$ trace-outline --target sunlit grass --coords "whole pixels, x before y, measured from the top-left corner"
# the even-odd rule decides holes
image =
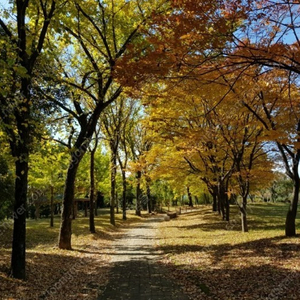
[[[68,274],[71,279],[66,281],[55,293],[51,299],[77,299],[89,299],[87,300],[97,299],[97,293],[100,287],[105,285],[109,277],[110,263],[110,255],[114,250],[112,247],[112,240],[122,233],[120,229],[130,225],[134,222],[141,221],[142,218],[135,216],[134,211],[127,211],[127,220],[123,222],[121,213],[115,215],[116,227],[110,224],[109,209],[100,209],[95,219],[96,233],[89,233],[89,217],[83,217],[83,213],[79,212],[78,217],[72,221],[72,247],[73,251],[62,250],[57,248],[60,223],[60,217],[56,216],[54,220],[54,227],[50,228],[50,218],[45,218],[36,220],[28,219],[26,224],[27,230],[26,242],[27,246],[26,253],[26,272],[27,276],[26,281],[22,281],[14,279],[9,276],[9,272],[11,253],[12,227],[13,223],[9,221],[0,238],[0,299],[8,300],[25,300],[40,299],[44,292],[51,288]],[[91,290],[90,285],[91,284],[96,287]]]
[[[117,232],[120,226],[125,226],[133,222],[141,220],[141,218],[135,215],[133,211],[127,211],[127,221],[122,220],[122,213],[115,214],[116,227],[110,224],[109,209],[99,209],[98,216],[95,216],[95,221],[96,233],[92,235],[89,231],[89,217],[84,217],[82,212],[79,212],[78,217],[72,221],[72,246],[77,247],[77,243],[81,244],[100,238],[104,239],[109,238],[109,233]],[[55,216],[54,221],[54,227],[50,227],[50,218],[32,219],[26,219],[26,242],[27,250],[44,249],[50,249],[57,246],[61,218],[59,216]],[[2,233],[0,241],[0,249],[11,249],[12,231],[13,221],[8,221],[9,226]]]
[[[237,206],[231,206],[231,219],[229,223],[222,220],[220,215],[211,211],[211,206],[201,206],[198,211],[181,215],[177,218],[163,223],[161,227],[157,247],[165,254],[161,262],[172,268],[171,274],[172,278],[181,284],[191,296],[192,299],[265,299],[287,276],[292,278],[295,274],[300,280],[300,245],[299,236],[291,238],[285,237],[284,227],[288,204],[258,203],[250,203],[248,210],[249,233],[241,233],[240,215]],[[278,299],[300,299],[300,292],[296,291],[294,298],[284,298],[285,286],[283,292]],[[297,230],[300,231],[299,216],[297,222]]]

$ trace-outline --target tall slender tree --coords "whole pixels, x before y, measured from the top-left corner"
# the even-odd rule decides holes
[[[16,16],[14,20],[6,19],[2,16],[0,17],[1,39],[1,45],[5,45],[1,52],[5,66],[8,71],[9,77],[5,79],[6,83],[6,87],[0,89],[0,101],[1,105],[0,114],[2,124],[5,131],[9,138],[10,142],[11,153],[15,159],[15,173],[16,177],[15,186],[15,195],[14,210],[18,217],[14,219],[13,240],[12,249],[11,268],[12,276],[16,278],[25,279],[26,275],[25,271],[26,231],[26,209],[28,174],[28,160],[30,152],[30,147],[34,132],[34,110],[39,108],[39,99],[34,98],[34,79],[37,74],[38,61],[45,44],[46,36],[49,31],[50,24],[55,15],[56,7],[60,1],[41,1],[37,2],[28,0],[16,0],[12,2],[13,8],[11,13]]]
[[[47,95],[58,106],[68,113],[74,125],[75,132],[69,142],[71,155],[65,186],[61,226],[59,238],[59,249],[71,249],[71,214],[74,197],[74,184],[78,167],[87,149],[99,119],[102,112],[120,96],[123,90],[121,85],[115,82],[113,76],[115,65],[133,41],[141,37],[139,31],[150,20],[152,12],[158,10],[162,11],[166,1],[150,1],[146,2],[118,0],[95,1],[86,3],[75,1],[68,2],[68,17],[60,19],[65,34],[57,33],[58,47],[52,52],[56,59],[56,65],[59,70],[55,75],[63,75],[59,78],[55,78],[53,85],[57,85],[61,87],[67,87],[69,94],[65,102]]]

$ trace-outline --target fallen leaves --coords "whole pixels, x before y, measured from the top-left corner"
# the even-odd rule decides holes
[[[165,253],[161,263],[168,267],[170,271],[168,273],[172,279],[178,283],[191,299],[200,299],[211,300],[220,299],[224,300],[259,299],[269,300],[282,299],[296,300],[300,299],[300,292],[298,288],[300,284],[300,243],[299,238],[286,238],[274,230],[265,230],[253,231],[247,234],[243,234],[237,231],[227,231],[225,222],[221,227],[218,217],[204,207],[202,212],[184,215],[161,226],[157,247]]]
[[[110,214],[99,216],[96,220],[96,234],[90,234],[87,228],[82,225],[88,223],[88,218],[78,218],[74,224],[72,239],[72,243],[73,251],[69,251],[61,250],[56,247],[59,226],[56,224],[55,228],[49,228],[48,222],[41,220],[37,221],[33,220],[28,220],[28,248],[26,254],[26,271],[27,277],[26,281],[14,279],[8,276],[11,256],[11,252],[9,240],[11,236],[11,228],[0,239],[0,300],[40,300],[44,299],[67,300],[76,300],[80,299],[91,300],[97,299],[99,291],[106,285],[111,268],[110,263],[111,246],[112,240],[120,234],[119,230],[109,225],[102,226],[107,223]],[[135,220],[135,216],[129,216],[129,222],[122,224],[122,227]],[[119,225],[121,216],[118,216],[117,221]]]

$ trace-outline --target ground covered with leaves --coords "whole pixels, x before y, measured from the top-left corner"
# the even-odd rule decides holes
[[[73,228],[72,243],[73,251],[64,251],[57,248],[57,243],[59,228],[59,219],[55,220],[55,224],[54,228],[49,228],[49,219],[35,220],[28,220],[27,225],[27,242],[26,267],[27,281],[17,280],[9,277],[9,271],[11,251],[11,226],[5,226],[6,230],[2,232],[0,240],[0,300],[32,300],[53,299],[57,300],[82,299],[86,299],[93,300],[97,299],[99,290],[107,283],[110,267],[109,260],[109,256],[112,250],[110,246],[113,239],[118,237],[119,233],[118,227],[127,225],[139,219],[133,215],[129,216],[129,220],[125,224],[121,220],[121,215],[116,215],[117,228],[110,226],[108,212],[96,217],[96,234],[89,234],[88,218],[83,217],[76,219],[73,223]]]
[[[249,233],[240,233],[239,216],[237,211],[233,211],[231,224],[222,221],[217,214],[212,212],[210,207],[203,208],[196,212],[180,216],[166,223],[162,223],[157,247],[164,253],[161,263],[169,269],[168,275],[181,286],[191,299],[250,300],[260,299],[269,300],[281,299],[300,300],[300,237],[290,238],[284,237],[284,223],[287,206],[283,204],[262,204],[252,204],[249,209]]]

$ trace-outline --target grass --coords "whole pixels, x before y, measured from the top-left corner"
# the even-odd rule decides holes
[[[239,212],[235,206],[231,206],[231,220],[229,224],[221,220],[218,214],[211,212],[211,206],[199,206],[193,211],[186,211],[176,219],[159,223],[159,232],[157,238],[157,247],[162,253],[160,264],[169,270],[169,276],[189,294],[191,299],[224,300],[262,299],[267,300],[283,299],[300,300],[300,245],[299,236],[287,239],[284,235],[284,225],[288,204],[250,203],[248,211],[249,233],[241,233]],[[73,222],[72,251],[61,250],[56,247],[58,236],[60,218],[55,218],[55,228],[49,228],[49,219],[27,220],[27,281],[21,281],[8,277],[11,249],[11,229],[5,230],[0,239],[0,300],[65,299],[97,299],[97,293],[106,283],[110,275],[109,255],[115,250],[111,246],[112,239],[120,237],[120,229],[144,219],[136,216],[133,211],[128,213],[128,221],[123,222],[121,213],[116,215],[116,228],[109,224],[109,211],[105,208],[96,218],[96,234],[89,233],[89,219],[81,216]],[[298,217],[298,232],[300,222]]]
[[[109,221],[109,213],[108,209],[103,209],[95,219],[96,233],[94,234],[89,233],[89,222],[88,218],[80,216],[72,222],[72,245],[73,251],[58,250],[57,245],[60,222],[60,217],[55,217],[53,229],[49,225],[49,219],[27,220],[27,235],[26,242],[27,246],[26,255],[26,267],[27,281],[22,281],[11,278],[8,275],[11,252],[12,226],[6,226],[0,237],[0,300],[55,299],[96,299],[98,290],[106,283],[110,269],[109,262],[109,255],[113,250],[111,247],[111,241],[118,236],[120,227],[128,226],[132,223],[141,221],[140,217],[135,216],[133,211],[127,213],[128,220],[123,222],[121,214],[116,214],[116,227],[112,226]]]
[[[249,233],[241,233],[240,218],[237,207],[231,206],[231,220],[230,224],[221,220],[220,216],[212,212],[210,207],[203,206],[199,211],[182,215],[161,226],[158,247],[164,254],[162,262],[171,269],[170,273],[173,279],[179,284],[191,295],[191,299],[220,299],[224,300],[241,299],[300,299],[300,292],[297,288],[300,284],[300,244],[299,237],[289,238],[284,237],[284,229],[285,217],[288,205],[284,204],[257,203],[249,205],[248,213],[249,225]]]

